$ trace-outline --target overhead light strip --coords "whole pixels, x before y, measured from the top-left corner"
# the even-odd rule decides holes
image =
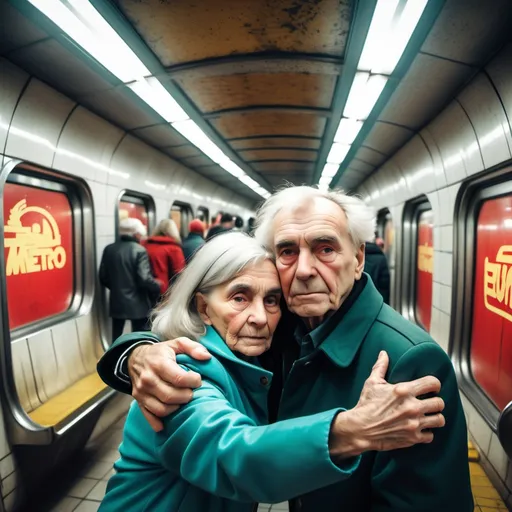
[[[319,188],[326,190],[332,183],[332,179],[337,173],[339,167],[344,161],[353,143],[373,109],[381,95],[389,78],[395,69],[426,7],[428,0],[378,0],[372,18],[363,49],[361,53],[357,68],[335,136],[319,181]]]
[[[67,34],[92,57],[128,87],[153,110],[201,151],[231,175],[235,177],[253,191],[263,198],[268,198],[271,194],[251,178],[218,147],[188,115],[185,111],[165,88],[160,81],[152,77],[149,70],[131,49],[88,0],[30,0],[28,1]]]

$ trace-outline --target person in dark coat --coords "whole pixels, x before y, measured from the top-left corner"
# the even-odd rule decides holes
[[[373,242],[366,242],[365,247],[365,264],[364,269],[367,274],[369,274],[377,289],[382,296],[385,303],[389,305],[390,299],[390,274],[386,256],[378,245]]]
[[[211,227],[208,232],[206,237],[206,241],[210,240],[210,239],[219,234],[231,231],[234,226],[234,220],[232,215],[228,213],[223,213],[220,220],[220,223]]]
[[[112,328],[113,340],[117,339],[123,332],[125,321],[130,319],[132,326],[132,331],[140,331],[146,327],[148,315],[155,297],[160,293],[161,283],[152,276],[147,250],[139,244],[140,238],[145,235],[146,229],[140,220],[132,218],[127,218],[120,221],[119,228],[119,240],[105,248],[102,256],[99,273],[99,277],[101,284],[110,290],[110,300],[109,313],[112,319]]]
[[[192,256],[199,248],[203,246],[205,242],[204,237],[204,232],[205,230],[204,225],[199,219],[195,219],[190,222],[189,227],[189,233],[187,237],[183,243],[183,250],[186,262],[188,262]]]
[[[181,238],[177,227],[175,223],[172,219],[163,219],[157,226],[150,237],[141,243],[147,251],[153,275],[161,282],[160,293],[162,295],[167,291],[170,281],[185,267],[185,260],[183,250],[181,246]]]

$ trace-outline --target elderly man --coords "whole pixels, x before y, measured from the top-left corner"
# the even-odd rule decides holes
[[[271,418],[285,419],[317,413],[339,405],[347,410],[344,417],[346,432],[357,437],[362,459],[359,468],[349,480],[296,498],[291,502],[291,511],[313,511],[376,512],[453,510],[468,512],[473,510],[468,468],[466,424],[450,359],[426,332],[410,323],[386,305],[370,279],[363,273],[365,241],[373,236],[373,217],[369,209],[358,199],[336,192],[322,192],[309,187],[293,187],[278,192],[266,201],[258,213],[256,237],[274,252],[287,307],[293,314],[286,315],[275,334],[272,348],[261,360],[262,365],[275,373],[268,404]],[[133,393],[156,428],[154,413],[163,416],[190,398],[190,389],[178,394],[177,389],[188,378],[173,365],[174,352],[184,350],[198,358],[204,358],[198,347],[185,340],[136,347],[126,362],[126,357],[137,343],[145,343],[142,333],[122,338],[100,363],[99,370],[104,380],[120,389],[130,390],[130,376],[134,385]],[[443,383],[439,394],[445,403],[446,426],[436,432],[431,445],[425,446],[426,439],[413,441],[402,428],[402,400],[393,400],[400,394],[417,414],[406,422],[410,433],[426,436],[425,428],[443,425],[440,415],[424,415],[421,401],[408,399],[426,393],[415,388],[430,375],[436,377]],[[388,384],[382,379],[365,382],[380,351],[389,355]],[[374,404],[374,410],[359,408],[362,402]],[[424,421],[434,417],[441,420],[426,427]],[[416,446],[403,450],[393,449],[417,442]],[[390,422],[391,410],[399,414]],[[379,364],[388,365],[381,355]]]

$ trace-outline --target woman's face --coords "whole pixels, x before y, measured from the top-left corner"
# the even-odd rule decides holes
[[[281,289],[277,271],[272,261],[266,260],[264,262],[248,267],[240,274],[229,282],[219,286],[206,296],[198,292],[196,297],[198,309],[202,319],[206,324],[214,327],[232,351],[248,356],[257,356],[269,349],[273,334],[281,315],[280,307]]]

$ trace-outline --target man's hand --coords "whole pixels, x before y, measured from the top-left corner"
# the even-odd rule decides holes
[[[142,345],[135,348],[131,353],[128,360],[128,370],[132,383],[132,395],[136,399],[143,414],[153,429],[157,432],[163,429],[163,424],[160,418],[168,415],[178,409],[180,405],[187,403],[192,399],[192,390],[201,386],[201,376],[194,371],[186,371],[176,363],[176,354],[186,354],[195,359],[206,360],[211,357],[206,348],[202,345],[187,338],[178,338],[173,340],[150,345]]]
[[[338,456],[343,458],[358,455],[366,451],[385,451],[409,447],[419,443],[431,443],[434,435],[429,429],[443,427],[445,423],[444,416],[440,413],[444,408],[444,401],[439,397],[417,399],[421,396],[430,393],[439,393],[442,384],[436,377],[428,376],[409,382],[404,382],[393,385],[386,382],[385,377],[389,362],[389,358],[386,352],[381,352],[370,376],[366,381],[356,406],[351,410],[338,414],[334,422],[329,442],[331,455]]]

